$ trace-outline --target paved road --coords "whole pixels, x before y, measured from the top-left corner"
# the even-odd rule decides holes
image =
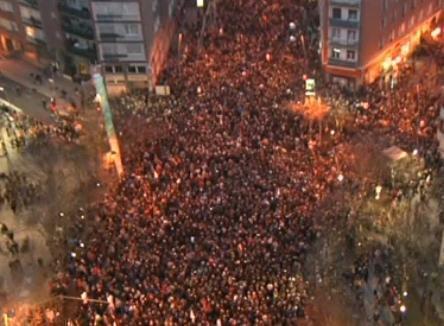
[[[5,77],[4,75],[0,75],[0,86],[2,90],[0,93],[0,98],[1,98],[13,104],[23,110],[24,112],[37,119],[49,123],[53,121],[50,115],[49,111],[43,108],[43,101],[49,103],[50,99],[34,90],[26,88],[14,81]],[[19,88],[20,92],[16,92]]]
[[[57,103],[57,110],[62,114],[69,114],[71,111],[71,103],[75,103],[77,107],[81,107],[82,102],[81,97],[85,99],[89,97],[93,91],[90,84],[86,83],[82,86],[58,74],[52,74],[51,80],[43,69],[32,65],[25,61],[17,59],[8,59],[0,57],[0,87],[4,88],[6,92],[0,92],[0,98],[8,99],[12,103],[24,110],[23,111],[36,118],[47,122],[51,121],[50,115],[48,111],[43,109],[43,101],[49,103],[51,98],[55,98]],[[32,76],[38,75],[41,76],[41,83],[36,83]],[[17,85],[23,90],[23,94],[17,94]],[[66,92],[66,96],[62,96],[62,91]]]

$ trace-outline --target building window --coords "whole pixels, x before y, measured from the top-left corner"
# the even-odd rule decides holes
[[[340,28],[337,28],[333,27],[332,30],[332,38],[340,38],[341,34],[341,32]]]
[[[358,20],[358,14],[357,10],[353,9],[349,9],[348,12],[348,19],[351,20],[355,21]]]
[[[138,73],[139,74],[145,74],[146,72],[146,66],[142,65],[129,65],[128,68],[128,73],[134,74]]]
[[[139,35],[140,33],[140,25],[138,24],[126,24],[123,26],[126,35]]]
[[[340,51],[341,53],[340,49],[334,48],[333,47],[331,54],[331,58],[336,59],[340,59]]]
[[[356,56],[356,54],[354,50],[347,50],[347,59],[350,60],[355,60]]]
[[[136,43],[134,44],[127,44],[126,47],[126,53],[131,54],[139,54],[143,53],[143,49],[142,44]]]
[[[122,66],[118,65],[106,65],[105,68],[105,73],[116,74],[124,72]]]
[[[355,41],[356,39],[356,31],[354,30],[348,30],[347,33],[347,40],[350,41]]]
[[[332,15],[334,19],[341,19],[342,17],[341,12],[341,8],[333,8],[332,11]]]

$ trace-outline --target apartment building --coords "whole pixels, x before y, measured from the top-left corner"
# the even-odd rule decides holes
[[[36,60],[46,58],[55,57],[56,50],[63,45],[63,38],[59,26],[60,25],[56,0],[0,0],[0,50],[5,54],[22,53],[31,59]]]
[[[165,62],[174,30],[174,25],[171,19],[176,5],[176,0],[135,0],[105,1],[91,0],[91,8],[97,45],[98,61],[101,67],[110,93],[124,91],[131,88],[148,87],[154,85],[157,76]]]
[[[45,63],[56,62],[64,73],[71,76],[88,76],[93,67],[100,66],[110,90],[120,91],[135,87],[147,87],[154,84],[157,76],[165,63],[175,26],[172,17],[176,8],[183,0],[43,0],[0,0],[0,51],[4,54],[22,54],[29,59]]]
[[[97,56],[96,49],[94,28],[89,0],[59,0],[58,5],[59,13],[64,40],[62,60],[64,67],[64,72],[69,75],[87,76],[90,74],[91,66],[97,62]]]
[[[380,76],[392,76],[419,42],[422,34],[430,30],[438,19],[443,10],[444,1],[440,0],[319,0],[321,28],[321,58],[325,73],[329,80],[353,87],[363,83],[370,83]]]

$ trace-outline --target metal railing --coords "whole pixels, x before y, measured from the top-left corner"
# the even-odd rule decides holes
[[[75,24],[65,23],[62,26],[65,32],[81,37],[87,39],[93,40],[94,38],[94,33],[92,29],[86,26],[74,25]]]
[[[21,4],[35,8],[38,8],[38,1],[36,0],[19,0],[20,5]]]
[[[59,2],[58,6],[60,11],[63,13],[73,16],[79,17],[85,19],[91,19],[91,14],[88,8],[81,8],[81,9],[69,6],[64,2]]]

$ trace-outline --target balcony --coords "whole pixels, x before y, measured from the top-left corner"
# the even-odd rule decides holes
[[[73,44],[68,42],[67,44],[67,48],[68,52],[69,52],[76,55],[87,58],[92,62],[95,62],[97,57],[96,54],[96,49],[94,48],[85,48],[77,47]]]
[[[26,6],[34,8],[38,8],[38,1],[36,0],[19,0],[19,3]]]
[[[142,42],[143,40],[143,35],[133,34],[127,34],[116,32],[111,32],[107,33],[99,33],[99,39],[104,42],[109,42],[126,41],[124,42],[133,41]]]
[[[29,43],[40,46],[45,46],[46,48],[46,41],[43,39],[36,38],[28,36],[26,36],[26,39]]]
[[[351,48],[355,49],[356,48],[359,46],[359,40],[350,40],[338,38],[331,38],[329,42],[332,47]]]
[[[91,19],[91,14],[88,8],[77,8],[69,6],[66,4],[62,2],[61,1],[58,5],[59,9],[63,14],[67,14],[68,15],[73,16],[84,19]]]
[[[346,20],[334,18],[330,18],[330,25],[332,26],[346,28],[358,28],[359,26],[359,20]]]
[[[103,59],[106,60],[115,60],[119,61],[119,59],[126,58],[128,57],[128,55],[123,53],[105,53],[107,54],[103,54]]]
[[[111,13],[107,14],[97,14],[94,18],[98,21],[105,21],[103,22],[110,21],[140,21],[140,14],[138,13]]]
[[[100,36],[100,40],[105,41],[114,41],[122,37],[120,35],[116,33],[100,33],[99,36]]]
[[[23,23],[27,25],[39,28],[42,28],[43,25],[41,20],[38,18],[36,18],[31,16],[29,17],[23,17],[21,18]]]
[[[328,64],[333,66],[337,66],[351,68],[357,68],[358,64],[358,62],[354,61],[348,61],[339,59],[329,58]]]
[[[85,39],[92,40],[94,39],[94,34],[92,28],[88,26],[71,24],[69,23],[63,23],[62,25],[63,29],[65,32]]]
[[[360,7],[361,3],[361,0],[331,0],[331,5],[343,6],[352,7]]]

